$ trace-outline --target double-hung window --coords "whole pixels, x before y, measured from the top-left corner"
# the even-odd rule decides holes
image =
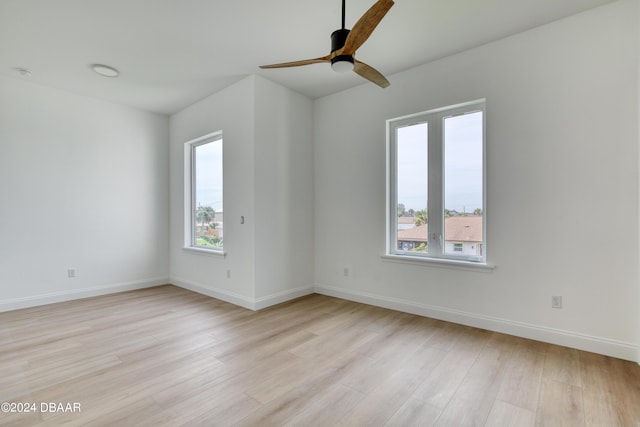
[[[485,101],[481,100],[393,119],[387,121],[387,172],[387,255],[394,256],[417,257],[436,260],[470,262],[482,264],[486,262],[485,226]]]
[[[184,155],[185,161],[185,248],[222,253],[223,249],[224,230],[223,213],[223,143],[222,132],[215,132],[185,143]]]

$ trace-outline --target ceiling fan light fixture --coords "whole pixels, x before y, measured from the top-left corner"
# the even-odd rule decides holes
[[[27,78],[28,78],[32,76],[32,72],[28,69],[23,67],[17,67],[12,70],[16,71],[20,76]]]
[[[340,73],[345,73],[353,71],[354,67],[354,60],[352,56],[348,55],[339,55],[331,60],[331,66],[334,71]]]
[[[112,78],[118,77],[120,73],[118,70],[110,66],[102,64],[92,64],[91,67],[93,71],[102,76]]]

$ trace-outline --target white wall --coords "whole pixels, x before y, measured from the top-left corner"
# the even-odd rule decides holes
[[[313,196],[312,101],[302,96],[257,76],[251,76],[218,93],[214,94],[171,117],[171,271],[172,283],[250,308],[259,308],[313,291]],[[217,130],[223,130],[224,158],[224,257],[199,254],[183,249],[184,241],[184,184],[183,144],[187,141]],[[245,224],[240,224],[240,216],[245,217]]]
[[[171,230],[170,252],[172,282],[179,285],[248,307],[255,297],[254,282],[255,271],[254,262],[255,236],[254,169],[253,145],[254,137],[254,88],[253,79],[247,78],[181,111],[170,118],[170,185],[171,201],[170,206]],[[223,130],[224,234],[224,246],[226,258],[184,251],[184,143],[212,132]],[[239,216],[245,216],[245,225],[240,225]],[[230,270],[230,278],[227,278],[226,270]]]
[[[0,311],[167,282],[168,275],[168,118],[158,115],[12,79],[0,77]],[[69,268],[75,268],[77,277],[70,279],[66,275]]]
[[[638,269],[638,25],[637,0],[624,0],[392,76],[390,88],[383,90],[368,84],[315,101],[315,195],[316,289],[320,292],[628,358],[637,358],[640,319]],[[488,169],[487,244],[488,261],[498,266],[492,273],[484,273],[395,263],[381,260],[385,239],[385,119],[482,98],[487,99],[487,165]],[[563,295],[564,309],[551,309],[551,295]],[[350,267],[350,277],[343,276],[343,267]]]
[[[292,296],[313,292],[314,239],[313,156],[312,131],[313,127],[313,105],[310,99],[260,77],[256,77],[256,114],[255,155],[256,237],[256,296],[258,300],[267,299],[271,296],[281,294]]]

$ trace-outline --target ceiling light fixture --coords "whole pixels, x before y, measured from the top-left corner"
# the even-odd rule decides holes
[[[27,77],[27,78],[32,76],[32,72],[28,69],[23,67],[17,67],[13,70],[17,72],[23,77]]]
[[[99,64],[94,64],[90,67],[94,70],[93,71],[100,75],[105,77],[114,78],[119,76],[120,72],[116,69],[107,65]]]

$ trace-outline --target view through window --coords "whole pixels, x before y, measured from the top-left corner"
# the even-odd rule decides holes
[[[221,133],[216,133],[188,143],[191,173],[190,178],[191,189],[190,200],[190,233],[189,246],[204,249],[219,250],[223,249],[224,230],[223,211],[223,142]]]
[[[388,121],[389,137],[389,228],[390,232],[388,253],[397,254],[483,261],[485,257],[484,230],[484,102],[475,102]]]

